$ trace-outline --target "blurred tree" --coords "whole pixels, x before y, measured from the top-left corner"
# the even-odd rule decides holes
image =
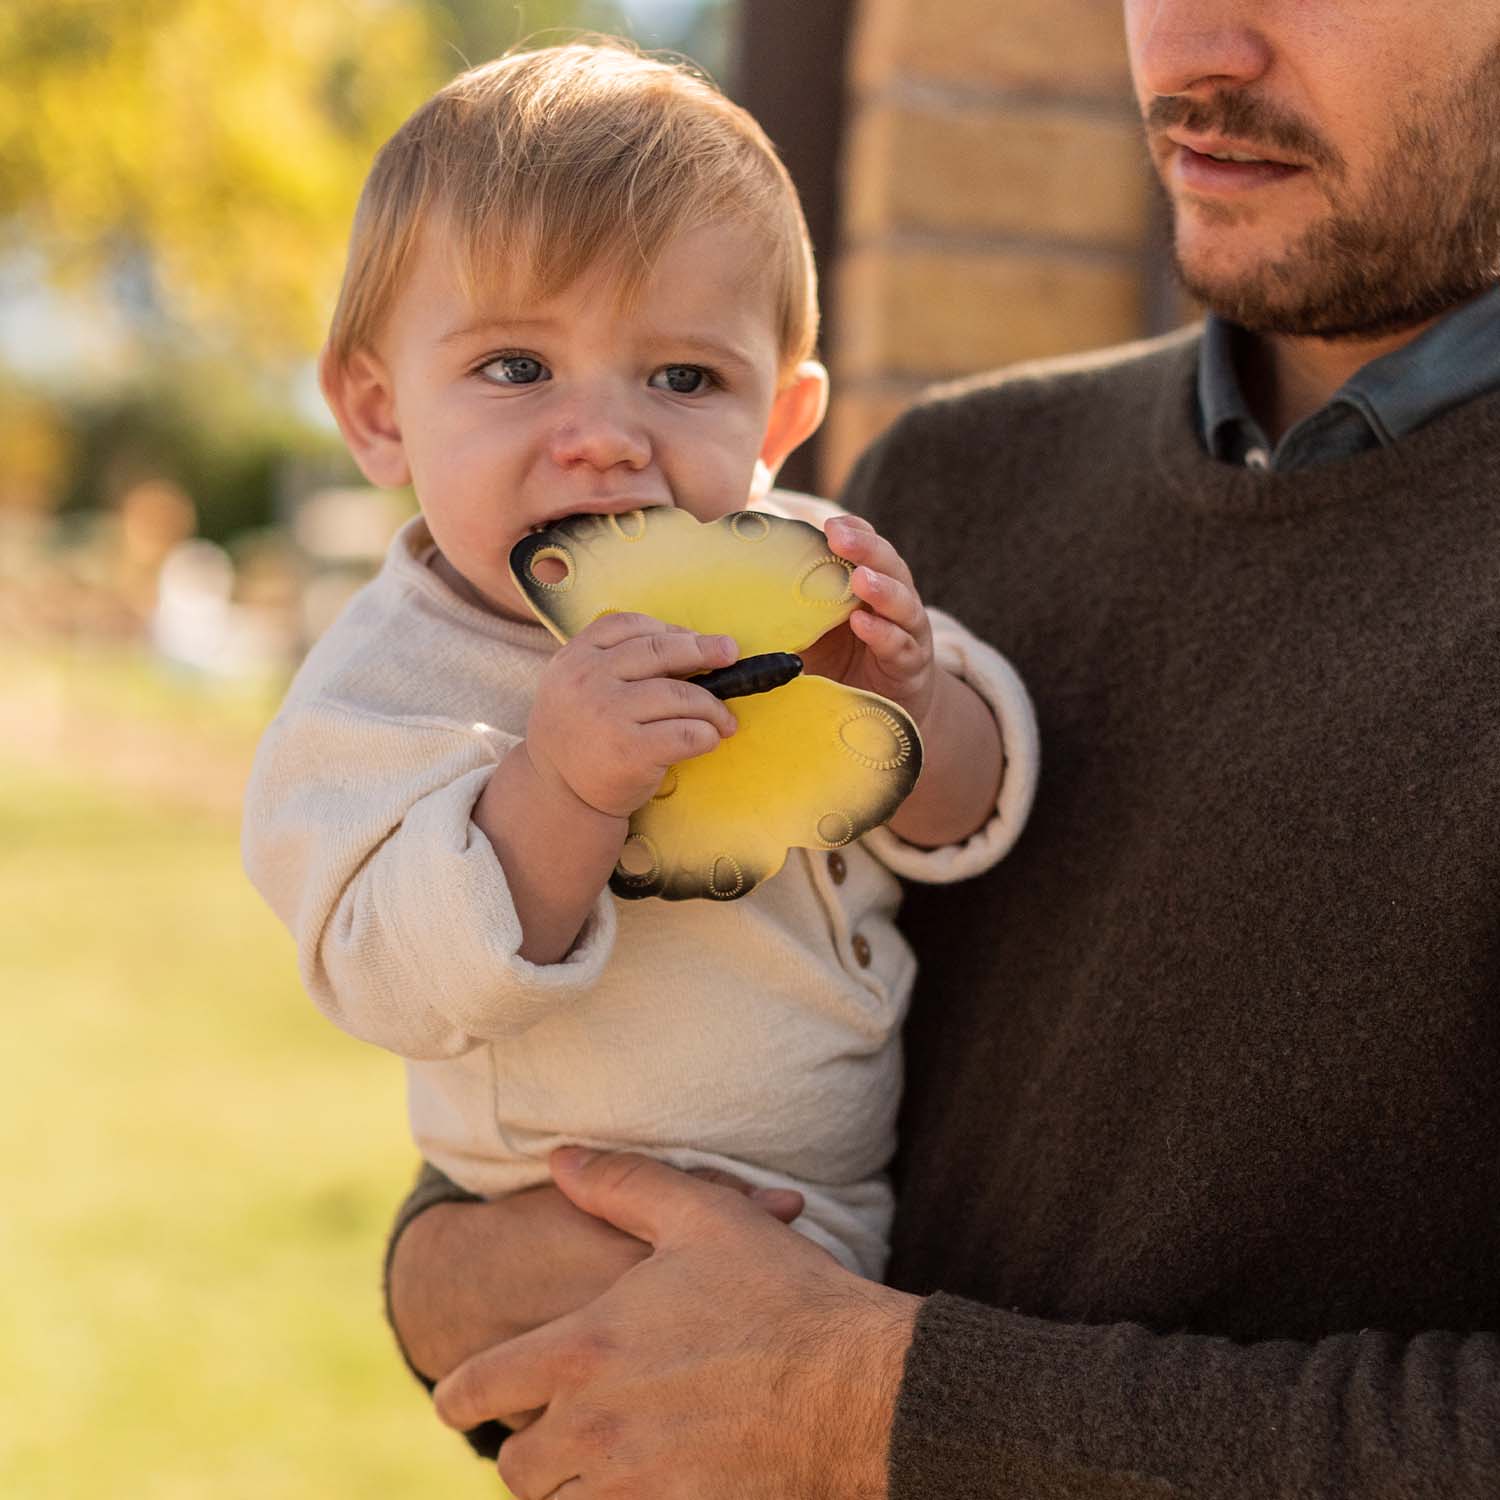
[[[524,38],[577,29],[628,30],[653,9],[645,0],[148,0],[4,0],[0,19],[0,244],[39,251],[50,278],[107,285],[147,341],[195,336],[272,365],[315,349],[332,301],[355,197],[374,151],[407,113],[449,75]],[[728,0],[677,1],[666,9],[701,21],[724,12]]]
[[[366,0],[320,5],[293,0],[5,0],[0,18],[0,235],[38,250],[51,277],[108,282],[144,337],[191,333],[273,364],[315,348],[332,297],[354,198],[374,148],[442,76],[428,7]]]
[[[695,49],[707,64],[733,0],[130,0],[0,0],[0,257],[21,279],[66,288],[75,320],[105,306],[129,344],[109,379],[54,358],[34,395],[0,387],[0,454],[10,468],[0,503],[84,511],[113,503],[136,481],[161,475],[192,494],[205,534],[219,539],[272,519],[292,468],[344,475],[331,434],[311,430],[292,393],[307,397],[307,369],[333,305],[355,199],[375,151],[406,115],[447,78],[524,40],[557,41],[581,29],[637,34],[643,43]]]
[[[0,470],[0,513],[8,511],[42,512],[54,506],[68,468],[68,436],[55,408],[33,394],[0,380],[0,452],[5,458]]]
[[[317,464],[329,477],[354,476],[336,444],[256,398],[254,391],[232,381],[232,370],[197,361],[185,365],[168,360],[154,363],[129,385],[107,394],[71,402],[66,409],[71,464],[60,498],[65,514],[115,508],[136,485],[162,479],[179,486],[192,500],[201,534],[223,543],[242,531],[263,526],[275,517],[281,474],[298,459]]]

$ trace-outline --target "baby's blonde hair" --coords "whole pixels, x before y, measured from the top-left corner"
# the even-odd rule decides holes
[[[454,254],[455,268],[469,293],[520,267],[526,288],[543,297],[562,291],[580,274],[601,261],[617,273],[625,300],[642,286],[658,250],[677,234],[707,224],[734,223],[763,238],[784,377],[814,350],[817,328],[816,280],[810,242],[794,187],[773,146],[753,118],[687,65],[653,59],[619,40],[601,38],[512,54],[462,73],[416,111],[377,154],[356,211],[344,280],[330,329],[329,354],[338,365],[374,342],[402,283],[424,226],[438,222]]]

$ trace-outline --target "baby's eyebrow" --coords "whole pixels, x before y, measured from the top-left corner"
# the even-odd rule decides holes
[[[688,354],[714,364],[749,369],[754,365],[751,357],[736,345],[688,334],[680,334],[667,330],[654,330],[650,336],[650,343],[675,354]]]
[[[528,329],[547,328],[553,320],[530,318],[521,315],[511,316],[487,316],[471,321],[440,335],[436,341],[438,346],[444,346],[489,332],[512,332]]]
[[[754,368],[753,358],[734,344],[695,334],[661,328],[649,330],[642,340],[652,348],[668,354],[690,356],[717,365],[742,370]],[[440,348],[488,333],[501,333],[514,336],[539,330],[545,331],[556,327],[559,320],[518,315],[487,315],[441,334],[435,342]]]

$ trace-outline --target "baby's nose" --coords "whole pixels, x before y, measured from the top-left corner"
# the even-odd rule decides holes
[[[583,465],[601,469],[624,465],[634,469],[644,467],[651,457],[651,447],[646,433],[617,400],[595,399],[572,403],[553,430],[551,447],[554,461],[564,467]]]

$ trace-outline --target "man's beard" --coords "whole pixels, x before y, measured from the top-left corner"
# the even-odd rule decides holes
[[[1313,222],[1282,256],[1234,277],[1198,274],[1183,264],[1174,241],[1173,254],[1179,278],[1191,296],[1226,320],[1257,332],[1326,338],[1373,339],[1428,321],[1500,280],[1500,50],[1499,43],[1447,98],[1428,102],[1399,125],[1394,143],[1370,182],[1363,202],[1342,191],[1348,174],[1341,156],[1305,124],[1252,96],[1231,91],[1198,103],[1183,96],[1160,96],[1151,104],[1147,124],[1155,130],[1178,126],[1287,151],[1317,168],[1330,185],[1331,212]],[[1235,209],[1210,202],[1196,204],[1196,211],[1230,225],[1238,216]]]

